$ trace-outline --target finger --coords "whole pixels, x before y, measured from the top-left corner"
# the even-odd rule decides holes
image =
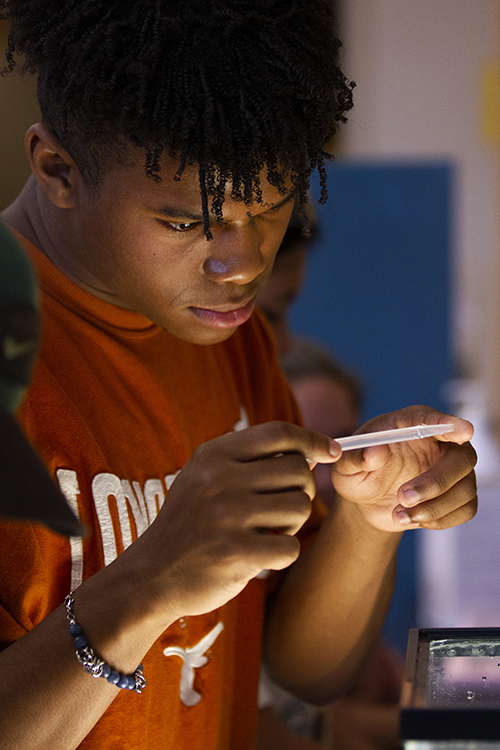
[[[429,425],[438,424],[455,424],[454,431],[435,436],[434,439],[441,442],[452,442],[462,445],[472,439],[474,433],[474,429],[472,423],[464,419],[450,415],[445,415],[440,412],[434,412],[426,416],[424,423]]]
[[[212,485],[225,488],[225,493],[232,492],[236,498],[240,497],[244,488],[245,496],[252,495],[279,493],[294,490],[299,490],[306,494],[311,501],[316,495],[316,487],[314,476],[307,462],[301,454],[296,453],[280,454],[255,461],[237,463],[233,471],[229,472],[225,464],[211,469]]]
[[[238,460],[245,462],[273,456],[280,453],[284,454],[294,452],[299,453],[311,463],[332,463],[340,457],[341,453],[340,446],[327,436],[290,423],[275,421],[252,427],[236,433],[231,433],[211,442],[219,447],[223,446],[224,450]]]
[[[251,513],[247,513],[241,524],[244,528],[260,531],[271,529],[284,534],[292,535],[296,534],[307,520],[311,512],[311,504],[309,496],[298,490],[293,492],[276,493],[258,497],[252,499]]]
[[[314,476],[308,463],[300,453],[283,453],[255,462],[247,462],[238,467],[237,481],[249,490],[258,493],[268,493],[285,491],[291,489],[300,489],[313,499],[316,491]]]
[[[422,405],[416,405],[373,418],[357,430],[354,434],[366,433],[426,425],[431,426],[453,424],[454,430],[435,437],[436,439],[445,442],[454,442],[462,444],[471,440],[474,432],[472,424],[467,420],[451,415],[446,414]]]
[[[477,460],[475,451],[470,443],[462,446],[451,444],[447,447],[440,458],[428,469],[411,480],[403,484],[398,490],[398,500],[404,507],[411,507],[426,500],[440,496],[446,492],[461,479],[469,475],[473,470]]]
[[[476,514],[478,505],[476,497],[465,505],[438,519],[426,521],[410,523],[407,528],[423,528],[431,530],[442,530],[451,528],[467,522],[473,518]]]
[[[390,456],[394,448],[387,445],[371,446],[365,449],[354,450],[344,453],[335,465],[335,471],[339,474],[347,476],[351,476],[359,473],[364,474],[382,468]]]
[[[397,422],[398,428],[390,430],[380,430],[380,424],[373,420],[368,424],[372,427],[377,426],[376,430],[370,429],[365,432],[362,428],[348,438],[337,438],[337,442],[341,445],[344,452],[354,451],[354,443],[344,444],[344,440],[350,441],[357,438],[360,443],[358,455],[362,455],[362,445],[373,446],[380,445],[389,445],[393,446],[427,438],[427,442],[432,439],[443,442],[452,442],[462,444],[468,441],[473,433],[472,424],[466,420],[455,417],[443,417],[436,411],[434,419],[428,419],[426,424],[419,420],[417,425],[411,423],[416,420],[408,420],[412,426],[401,427],[401,419]],[[427,429],[434,431],[428,435],[420,434]],[[438,433],[442,429],[442,434]],[[370,437],[374,438],[370,442]]]
[[[255,534],[247,539],[248,550],[248,556],[251,557],[257,567],[261,570],[269,569],[276,570],[284,569],[296,561],[300,553],[301,547],[299,540],[294,535],[278,534]]]
[[[412,508],[400,506],[395,507],[393,515],[398,522],[404,525],[417,524],[421,527],[430,528],[447,528],[444,519],[457,513],[463,515],[462,523],[470,519],[475,513],[477,506],[477,495],[475,478],[474,473],[470,474],[455,484],[451,489],[434,499],[423,502]],[[468,514],[474,509],[472,515]]]

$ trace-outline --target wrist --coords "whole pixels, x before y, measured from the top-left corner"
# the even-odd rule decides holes
[[[88,579],[74,592],[74,615],[93,648],[101,658],[121,672],[132,673],[156,640],[174,620],[169,621],[148,596],[147,587],[137,570],[129,570],[127,565],[121,564],[120,556],[117,560]]]
[[[69,624],[68,631],[73,640],[77,660],[85,670],[95,678],[103,678],[120,689],[126,689],[141,693],[147,683],[144,677],[142,663],[131,674],[120,673],[98,656],[90,644],[82,628],[76,620],[73,609],[74,601],[72,592],[65,597],[66,616]]]
[[[351,529],[358,539],[362,535],[364,539],[373,541],[373,543],[389,549],[397,549],[404,530],[388,530],[375,525],[369,519],[362,505],[352,502],[337,494],[336,501],[329,514],[330,522],[336,524],[342,524],[345,530]]]

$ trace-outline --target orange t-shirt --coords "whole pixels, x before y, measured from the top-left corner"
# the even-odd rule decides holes
[[[42,294],[42,343],[33,383],[20,414],[20,420],[70,504],[90,531],[88,538],[67,540],[38,525],[1,522],[0,589],[0,648],[4,648],[27,632],[63,601],[66,594],[111,561],[153,522],[163,502],[168,502],[168,487],[199,444],[233,430],[275,419],[297,422],[298,411],[279,367],[268,330],[256,314],[227,341],[213,346],[199,346],[180,341],[137,313],[123,310],[96,298],[73,284],[37,249],[24,240],[39,277]],[[141,696],[122,689],[80,748],[168,750],[250,750],[254,745],[261,635],[266,581],[255,579],[234,599],[220,609],[203,616],[181,619],[164,632],[142,661],[148,685]],[[182,655],[196,646],[206,664],[193,670]]]

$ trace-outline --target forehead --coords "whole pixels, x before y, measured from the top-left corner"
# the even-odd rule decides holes
[[[150,208],[172,219],[179,218],[198,220],[202,219],[204,199],[200,178],[200,169],[198,164],[186,165],[180,174],[180,159],[162,155],[159,176],[155,179],[147,174],[143,149],[133,149],[127,163],[105,172],[98,190],[108,196],[113,196],[115,201],[122,199],[142,201]],[[281,190],[269,183],[267,177],[267,169],[263,168],[259,174],[258,193],[250,204],[233,197],[233,184],[231,180],[226,181],[223,190],[222,217],[225,222],[242,216],[254,215],[291,201],[295,195],[291,179],[285,177],[285,189]],[[210,221],[217,218],[213,206],[213,195],[209,193],[205,198]],[[217,173],[214,183],[217,189]]]

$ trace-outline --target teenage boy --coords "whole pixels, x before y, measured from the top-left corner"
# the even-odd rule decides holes
[[[3,217],[22,239],[37,269],[43,294],[43,342],[33,385],[22,411],[22,423],[89,535],[69,541],[36,527],[2,523],[0,594],[1,741],[9,748],[151,748],[249,750],[253,745],[261,641],[273,677],[308,701],[327,701],[347,685],[376,638],[391,596],[399,537],[406,527],[442,528],[469,520],[476,508],[470,423],[418,406],[376,419],[363,429],[375,430],[423,422],[454,422],[456,431],[441,438],[343,456],[334,441],[302,428],[267,330],[253,310],[255,296],[268,277],[295,201],[304,204],[310,173],[317,167],[324,178],[323,149],[350,105],[351,88],[337,66],[338,43],[333,34],[328,2],[321,0],[161,0],[2,1],[0,17],[11,19],[8,65],[14,67],[14,52],[24,52],[29,71],[36,71],[43,122],[29,129],[25,143],[34,175]],[[311,465],[331,462],[340,500],[299,558],[300,542],[319,522]]]

